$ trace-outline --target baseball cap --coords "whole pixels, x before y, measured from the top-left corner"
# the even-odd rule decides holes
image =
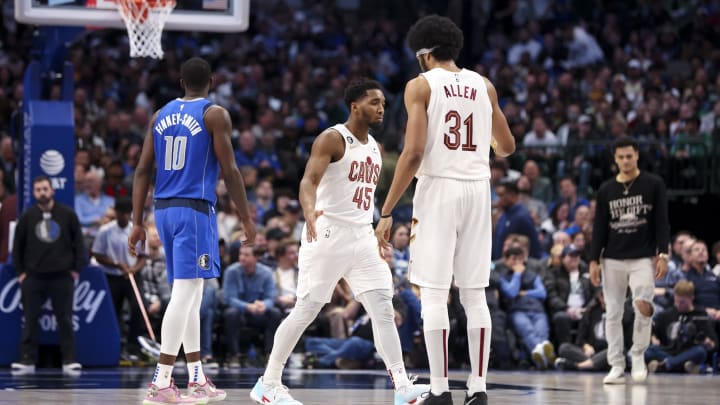
[[[581,252],[577,248],[574,244],[570,244],[564,248],[561,254],[562,257],[569,255],[579,256]]]
[[[588,115],[584,114],[579,116],[578,121],[580,123],[591,123],[592,121],[591,117]]]
[[[296,200],[290,200],[287,204],[287,210],[292,213],[297,213],[301,211],[301,208],[299,202]]]

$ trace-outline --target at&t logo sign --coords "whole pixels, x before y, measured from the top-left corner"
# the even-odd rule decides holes
[[[65,167],[65,160],[62,154],[58,151],[53,149],[49,149],[42,154],[40,160],[40,166],[43,172],[50,177],[54,189],[64,189],[68,178],[62,177],[54,177],[62,172]]]

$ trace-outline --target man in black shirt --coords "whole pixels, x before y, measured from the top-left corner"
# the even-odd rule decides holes
[[[33,195],[38,204],[28,208],[19,218],[15,232],[12,256],[22,294],[22,300],[25,321],[21,339],[21,362],[12,364],[13,370],[20,372],[33,372],[37,347],[39,321],[44,303],[49,296],[56,319],[64,372],[69,373],[77,373],[82,366],[75,361],[75,344],[72,320],[74,282],[85,261],[82,230],[77,216],[72,208],[54,201],[54,192],[49,177],[39,176],[33,180]]]
[[[590,260],[590,276],[594,285],[599,286],[601,271],[599,263],[602,254],[602,267],[603,289],[607,307],[606,330],[608,345],[608,362],[612,368],[602,382],[606,384],[624,384],[625,357],[623,351],[623,337],[622,322],[626,292],[629,286],[632,292],[635,315],[633,331],[633,345],[630,351],[632,359],[632,379],[637,382],[643,382],[647,376],[644,354],[650,342],[654,279],[662,279],[667,271],[668,260],[669,232],[666,191],[662,179],[650,173],[642,172],[638,169],[639,147],[635,140],[628,137],[619,137],[613,146],[614,159],[620,172],[614,178],[607,181],[598,190]],[[655,256],[655,270],[652,264]]]

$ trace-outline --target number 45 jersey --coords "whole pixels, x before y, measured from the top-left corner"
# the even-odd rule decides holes
[[[363,145],[342,123],[331,127],[342,136],[345,147],[345,152],[342,158],[335,162],[331,162],[321,180],[317,190],[316,209],[323,210],[323,216],[348,223],[357,224],[369,224],[373,223],[374,195],[379,177],[382,162],[380,152],[377,144],[373,137],[369,134],[367,142]]]
[[[216,201],[216,194],[215,190],[219,172],[219,165],[213,149],[213,140],[204,123],[204,115],[213,103],[203,98],[195,99],[176,99],[168,103],[159,111],[152,130],[157,168],[155,187],[155,199],[180,198],[199,199],[208,201],[214,205]]]
[[[467,180],[480,180],[490,178],[489,155],[492,132],[492,107],[483,77],[475,72],[464,69],[458,72],[453,72],[440,68],[435,68],[422,74],[428,82],[431,91],[427,111],[428,124],[426,145],[422,163],[416,177],[427,176]]]

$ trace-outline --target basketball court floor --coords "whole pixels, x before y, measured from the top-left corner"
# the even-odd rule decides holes
[[[602,386],[602,374],[587,373],[523,372],[499,372],[491,370],[488,394],[492,405],[580,404],[637,405],[704,404],[718,403],[720,388],[718,377],[709,375],[651,375],[647,383],[640,385],[629,383],[623,386]],[[0,370],[0,405],[9,404],[140,404],[152,375],[152,368],[85,369],[78,377],[63,376],[60,370],[41,369],[29,376],[12,376],[8,368]],[[393,398],[387,375],[381,370],[353,371],[331,370],[289,370],[284,377],[285,383],[290,387],[295,398],[307,405],[359,405],[392,404]],[[235,371],[221,369],[211,377],[218,386],[228,391],[228,398],[223,402],[230,404],[254,404],[249,398],[249,390],[262,372],[261,368]],[[465,372],[456,371],[450,374],[455,404],[462,404]],[[176,372],[179,385],[184,385],[188,377]],[[419,381],[427,383],[427,373],[420,373]]]

